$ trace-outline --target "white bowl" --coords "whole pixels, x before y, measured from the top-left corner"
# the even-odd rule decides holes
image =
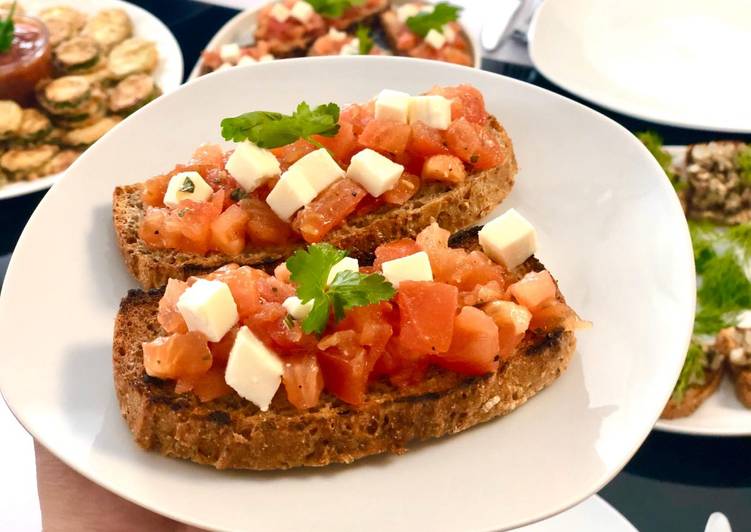
[[[231,70],[196,80],[137,112],[85,153],[43,200],[18,241],[0,297],[0,389],[16,417],[47,448],[82,474],[120,495],[160,513],[207,528],[273,530],[489,530],[519,526],[560,512],[597,491],[623,467],[650,431],[671,392],[688,345],[694,310],[695,280],[689,235],[677,198],[656,162],[630,133],[602,115],[545,90],[487,72],[430,61],[375,57],[293,59]],[[120,415],[113,388],[110,359],[113,322],[121,296],[136,285],[123,266],[111,227],[111,197],[113,186],[143,180],[187,159],[198,143],[220,140],[219,120],[251,110],[292,111],[302,97],[311,104],[365,101],[386,86],[416,94],[433,86],[472,83],[484,93],[488,109],[505,124],[513,140],[520,167],[515,190],[496,213],[515,206],[536,225],[539,238],[538,256],[558,279],[568,302],[595,326],[579,334],[579,348],[568,370],[552,385],[514,413],[458,435],[415,446],[407,455],[374,457],[351,465],[268,473],[223,472],[143,451],[135,445]]]

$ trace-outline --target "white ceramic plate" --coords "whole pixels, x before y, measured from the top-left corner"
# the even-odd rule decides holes
[[[206,50],[216,50],[225,44],[234,43],[246,44],[254,42],[254,35],[257,24],[257,16],[260,10],[268,2],[260,1],[254,1],[253,4],[259,4],[257,7],[248,9],[241,12],[225,23],[205,47]],[[475,36],[469,34],[465,31],[465,36],[469,41],[472,48],[472,53],[475,67],[480,69],[481,59],[479,44]],[[191,72],[187,80],[193,80],[201,75],[201,70],[203,65],[202,60],[199,55],[199,59]],[[409,0],[392,0],[392,5],[399,5],[407,2]]]
[[[688,417],[671,420],[659,420],[656,425],[657,429],[670,432],[704,436],[751,436],[751,410],[743,406],[737,398],[735,391],[729,378],[725,376],[717,391],[706,400],[695,413]],[[686,146],[669,146],[665,149],[672,155],[676,164],[680,165],[685,158]]]
[[[694,309],[695,280],[689,236],[678,201],[657,163],[631,133],[606,117],[555,94],[515,80],[474,69],[406,58],[336,57],[273,62],[202,77],[138,111],[85,153],[43,200],[28,223],[12,257],[0,299],[0,389],[13,412],[34,436],[71,467],[116,493],[160,513],[207,528],[273,530],[489,530],[520,526],[565,510],[603,487],[626,463],[650,431],[673,387],[688,345]],[[261,474],[221,472],[137,449],[119,413],[111,376],[111,334],[119,301],[135,283],[123,266],[111,228],[111,195],[114,186],[145,179],[187,159],[199,143],[220,140],[220,118],[260,109],[291,112],[303,97],[311,104],[366,101],[386,86],[416,94],[434,85],[473,84],[485,94],[487,108],[504,122],[513,140],[520,167],[515,189],[498,212],[515,206],[536,225],[540,258],[554,273],[571,305],[596,325],[580,334],[579,349],[562,378],[513,414],[457,435],[414,447],[407,455],[374,457],[352,465]]]
[[[593,102],[616,111],[643,119],[677,126],[726,132],[751,133],[751,106],[748,102],[748,88],[751,84],[751,69],[742,66],[739,54],[751,48],[751,2],[744,0],[546,0],[537,13],[532,25],[530,40],[530,55],[537,69],[547,78],[564,88]]]
[[[598,532],[604,531],[613,532],[637,532],[636,528],[614,508],[601,498],[597,496],[593,496],[571,509],[552,518],[515,530],[515,532]]]
[[[112,8],[120,8],[125,10],[132,19],[134,27],[134,35],[146,38],[155,42],[157,46],[160,58],[158,66],[154,74],[156,80],[164,93],[170,92],[178,87],[182,83],[183,69],[183,58],[179,45],[170,31],[162,22],[150,13],[138,6],[119,0],[50,0],[22,0],[21,3],[29,15],[33,15],[48,6],[63,5],[68,4],[85,13],[92,14],[103,9]],[[53,174],[36,180],[19,182],[0,187],[0,200],[20,196],[49,188],[57,181],[62,174]]]

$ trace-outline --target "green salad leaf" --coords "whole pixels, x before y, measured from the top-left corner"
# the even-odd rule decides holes
[[[359,55],[368,55],[374,46],[374,42],[372,37],[368,28],[362,25],[359,25],[356,31],[356,37],[359,43]]]

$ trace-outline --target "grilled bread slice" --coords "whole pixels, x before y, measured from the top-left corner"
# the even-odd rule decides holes
[[[407,388],[396,388],[384,382],[373,383],[363,404],[356,408],[324,393],[318,406],[309,410],[298,410],[289,404],[282,387],[277,393],[268,411],[264,412],[235,394],[201,404],[193,394],[175,394],[173,382],[151,378],[145,374],[141,344],[163,334],[156,318],[161,291],[133,290],[123,299],[115,325],[113,352],[114,381],[121,411],[138,444],[145,449],[223,469],[268,470],[351,462],[362,457],[383,453],[405,453],[410,442],[451,435],[514,410],[555,380],[566,368],[574,351],[576,341],[573,332],[561,330],[543,335],[528,334],[513,357],[501,365],[497,373],[472,378],[433,367],[423,383]],[[478,248],[476,232],[463,232],[451,240],[452,247]],[[513,272],[520,277],[527,272],[544,268],[534,257]]]
[[[463,183],[450,187],[441,183],[424,183],[417,195],[399,207],[385,207],[368,214],[349,218],[345,224],[330,232],[325,240],[338,247],[349,250],[351,255],[359,259],[365,257],[381,244],[402,238],[412,237],[436,220],[441,227],[453,232],[472,225],[487,214],[507,196],[513,186],[517,165],[511,141],[503,127],[494,118],[489,121],[508,155],[502,165],[469,175]],[[144,211],[141,184],[116,187],[113,196],[113,218],[117,241],[127,267],[143,287],[147,289],[164,286],[169,278],[185,279],[190,276],[210,272],[229,262],[258,267],[272,266],[285,259],[304,243],[298,242],[283,246],[251,248],[236,257],[214,252],[204,256],[175,250],[150,248],[137,235]]]
[[[705,382],[701,385],[690,386],[680,399],[671,398],[666,405],[660,417],[663,419],[675,419],[689,416],[695,412],[701,405],[706,400],[716,391],[722,380],[724,372],[724,367],[720,367],[719,369],[708,371],[705,376]]]

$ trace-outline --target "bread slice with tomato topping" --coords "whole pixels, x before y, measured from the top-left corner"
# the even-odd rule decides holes
[[[410,443],[451,435],[515,410],[558,378],[567,367],[575,349],[573,314],[554,282],[534,256],[504,275],[507,283],[517,283],[531,272],[543,272],[554,285],[540,312],[532,312],[532,327],[513,340],[498,324],[501,340],[490,363],[491,371],[478,370],[472,351],[462,350],[425,369],[420,378],[404,383],[409,376],[399,372],[368,380],[366,395],[356,398],[329,380],[312,408],[299,408],[299,394],[290,394],[298,387],[283,383],[265,412],[233,391],[219,390],[224,382],[208,384],[202,389],[180,394],[182,383],[152,377],[146,372],[143,345],[165,334],[165,315],[158,319],[163,290],[142,291],[133,289],[122,301],[115,325],[113,352],[114,381],[121,411],[139,446],[165,455],[225,469],[272,470],[350,462],[369,455],[406,452]],[[465,276],[457,284],[464,287],[465,306],[455,319],[460,320],[463,314],[481,313],[482,292],[461,284],[488,270],[467,269],[480,255],[463,252],[464,262],[454,266]],[[451,249],[473,251],[480,249],[476,229],[459,233],[450,240]],[[400,241],[386,251],[389,256],[408,254],[409,242]],[[482,345],[486,336],[473,337],[471,324],[456,342],[464,344],[468,337]],[[421,246],[434,246],[436,238],[424,237]],[[554,319],[549,309],[567,309]],[[384,250],[379,251],[376,263],[384,259]],[[321,371],[327,370],[321,358]]]
[[[287,224],[275,216],[260,196],[237,201],[228,182],[236,184],[224,170],[226,155],[221,152],[200,156],[217,162],[178,166],[172,173],[156,177],[145,183],[116,187],[113,196],[113,219],[118,244],[129,270],[145,289],[164,286],[169,278],[182,279],[209,272],[227,263],[271,268],[308,242],[324,241],[344,249],[357,258],[367,256],[380,244],[403,238],[410,238],[435,221],[448,231],[457,231],[475,223],[503,201],[513,187],[517,166],[511,139],[499,121],[486,113],[480,93],[474,88],[461,87],[435,90],[453,99],[452,115],[459,114],[444,133],[418,122],[414,125],[389,123],[372,119],[372,105],[352,105],[342,111],[340,132],[333,138],[320,137],[316,140],[324,145],[344,169],[354,153],[365,145],[381,153],[398,150],[393,158],[404,161],[405,171],[394,189],[375,198],[349,179],[341,179],[322,192]],[[160,215],[160,209],[155,207],[150,182],[156,181],[164,186],[171,175],[185,169],[198,169],[206,175],[220,176],[208,182],[215,188],[214,200],[219,202],[219,211],[238,204],[244,211],[249,233],[240,253],[220,252],[201,243],[199,252],[151,245],[154,240],[161,241],[167,228],[162,217],[159,225],[153,226],[149,213]],[[284,168],[316,148],[311,144],[299,141],[274,151]],[[182,227],[183,236],[189,229],[183,225],[203,214],[182,208],[170,222]],[[315,236],[319,226],[324,226],[325,236]],[[161,188],[155,200],[160,203],[165,191]],[[468,144],[476,146],[471,153],[465,149]]]

